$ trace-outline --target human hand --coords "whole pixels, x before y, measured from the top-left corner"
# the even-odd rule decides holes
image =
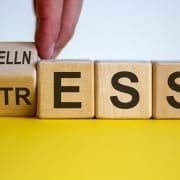
[[[35,0],[35,10],[37,18],[37,24],[35,38],[36,44],[38,51],[39,56],[43,59],[53,58],[57,56],[62,49],[72,37],[79,17],[83,1],[84,0]]]

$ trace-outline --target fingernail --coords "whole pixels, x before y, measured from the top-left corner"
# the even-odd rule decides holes
[[[61,53],[62,49],[56,49],[55,47],[52,58],[55,58]]]

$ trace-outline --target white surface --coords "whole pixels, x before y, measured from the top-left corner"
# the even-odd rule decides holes
[[[180,60],[180,0],[84,0],[84,4],[82,14],[74,37],[58,58],[74,58],[107,59],[127,59],[144,60],[148,59],[163,60]],[[1,23],[0,27],[0,41],[31,41],[34,39],[35,19],[33,12],[32,1],[30,0],[1,0],[0,13],[0,19]]]

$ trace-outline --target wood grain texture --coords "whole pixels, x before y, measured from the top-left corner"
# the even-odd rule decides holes
[[[96,96],[95,101],[96,105],[95,112],[97,118],[118,119],[130,119],[141,118],[139,119],[150,118],[152,115],[152,68],[151,63],[145,63],[123,62],[97,62],[95,65],[95,94]],[[131,102],[134,95],[131,95],[132,91],[137,91],[139,95],[139,99],[138,103],[130,108],[124,108],[115,106],[112,102],[111,97],[115,96],[116,100],[121,102],[121,104],[125,104]],[[133,73],[137,78],[137,82],[133,82],[133,78],[129,79],[131,77],[119,77],[125,75],[124,72],[130,72],[131,76]],[[116,83],[118,90],[113,87],[112,82],[113,77],[115,77],[115,73],[118,78]]]
[[[162,62],[157,63],[154,63],[153,66],[153,117],[157,119],[179,119],[180,117],[180,84],[180,63],[176,62]],[[173,107],[170,102],[169,104],[168,98],[170,98],[170,101],[174,102],[177,107]],[[169,78],[170,84],[169,86],[168,80]],[[174,90],[172,86],[176,86]]]
[[[9,64],[7,65],[17,64],[21,65],[26,64],[31,64],[35,65],[37,61],[38,57],[36,47],[34,43],[30,42],[0,42],[0,64]]]
[[[36,71],[34,67],[30,65],[25,65],[21,66],[17,65],[0,65],[0,116],[20,116],[34,116],[36,111]]]
[[[37,116],[40,118],[92,118],[94,115],[94,63],[90,61],[78,61],[48,60],[46,61],[42,61],[38,63],[38,95]],[[81,104],[81,107],[64,107],[62,103],[69,104],[73,103],[77,104]],[[75,76],[77,77],[72,77],[63,76],[63,74]],[[80,76],[76,76],[77,74]]]

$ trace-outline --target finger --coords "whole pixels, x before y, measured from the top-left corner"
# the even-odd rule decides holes
[[[53,56],[54,57],[56,57],[64,46],[66,45],[69,40],[70,40],[74,33],[76,25],[78,21],[82,6],[83,0],[65,0],[64,2],[62,16],[61,21],[61,25],[57,41],[55,46],[55,50]]]
[[[36,9],[37,21],[37,26],[35,38],[36,43],[38,51],[39,56],[44,59],[50,58],[53,54],[55,45],[55,43],[57,40],[59,33],[60,29],[61,19],[63,4],[63,0],[36,0],[35,5]]]

